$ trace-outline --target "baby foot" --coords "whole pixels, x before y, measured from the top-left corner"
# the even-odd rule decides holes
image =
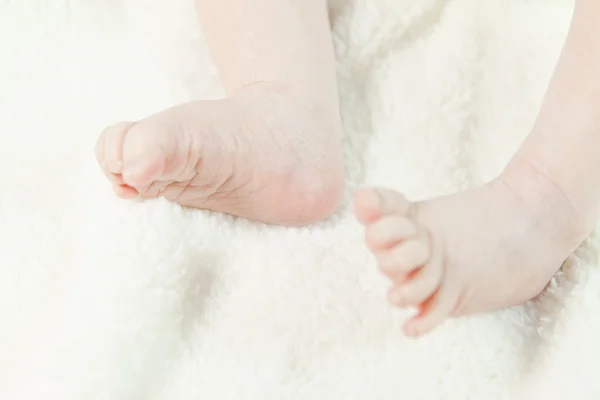
[[[311,108],[298,102],[284,88],[255,85],[234,98],[223,100],[193,102],[167,110],[136,123],[130,122],[119,123],[106,129],[100,137],[96,147],[97,159],[104,173],[112,183],[116,194],[125,198],[141,197],[148,198],[163,197],[180,205],[222,212],[268,223],[295,225],[307,224],[325,218],[335,211],[343,190],[343,184],[339,119],[336,113],[328,109]]]
[[[522,194],[513,191],[507,181],[499,179],[480,188],[420,203],[410,203],[398,192],[382,189],[370,189],[358,191],[355,197],[355,208],[357,219],[366,226],[366,243],[376,258],[381,271],[394,283],[388,295],[390,303],[400,307],[416,307],[419,313],[405,323],[404,330],[408,336],[418,336],[427,333],[446,318],[494,310],[523,303],[540,294],[551,278],[571,252],[581,243],[584,237],[569,228],[574,220],[571,205],[550,185],[530,185],[531,190]]]

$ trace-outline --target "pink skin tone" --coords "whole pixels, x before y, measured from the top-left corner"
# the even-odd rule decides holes
[[[177,106],[139,121],[118,123],[104,130],[96,147],[97,160],[118,195],[125,198],[162,196],[181,205],[223,212],[267,223],[300,226],[327,218],[337,207],[344,189],[341,152],[341,133],[333,53],[325,0],[255,0],[250,8],[244,0],[197,0],[200,20],[227,94],[224,100],[195,102]],[[595,0],[578,0],[568,37],[535,127],[501,175],[483,186],[457,194],[417,203],[410,202],[400,193],[386,189],[360,189],[355,195],[356,218],[365,226],[366,243],[376,259],[382,273],[390,279],[389,302],[397,307],[415,307],[419,312],[404,324],[405,335],[420,336],[429,332],[446,319],[517,305],[537,296],[569,255],[595,227],[600,205],[600,50],[600,37],[595,26],[600,17],[600,3]]]

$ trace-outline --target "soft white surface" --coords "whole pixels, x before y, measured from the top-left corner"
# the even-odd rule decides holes
[[[407,340],[399,329],[407,313],[389,309],[384,300],[386,281],[379,275],[361,240],[362,233],[346,207],[332,220],[313,228],[293,229],[265,227],[206,212],[185,210],[162,201],[141,203],[115,199],[93,160],[93,146],[100,129],[116,120],[138,118],[178,102],[221,95],[218,80],[199,33],[190,0],[0,0],[0,346],[0,398],[8,400],[51,399],[71,400],[296,399],[360,400],[367,399],[510,399],[600,398],[600,381],[594,375],[600,364],[600,278],[592,242],[580,250],[546,294],[528,306],[449,323],[422,340]],[[567,0],[422,0],[337,1],[332,12],[346,137],[347,168],[349,184],[381,184],[404,190],[413,200],[452,192],[495,176],[531,126],[567,30],[572,6]]]

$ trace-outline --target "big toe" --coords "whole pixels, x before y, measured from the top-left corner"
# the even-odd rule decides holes
[[[122,151],[123,157],[123,169],[122,174],[124,182],[134,187],[139,188],[147,186],[160,179],[164,172],[169,161],[177,151],[177,144],[179,135],[176,127],[170,124],[164,123],[160,123],[150,120],[146,120],[137,123],[130,128],[124,138]]]
[[[119,174],[122,172],[123,164],[123,155],[122,151],[124,138],[133,123],[129,122],[119,122],[108,127],[103,131],[98,140],[96,146],[96,157],[98,162],[106,175],[115,174]]]
[[[410,211],[411,204],[401,193],[390,189],[366,188],[368,189],[360,189],[355,192],[354,199],[354,206],[356,215],[359,221],[364,224],[370,223],[386,215],[405,215]]]

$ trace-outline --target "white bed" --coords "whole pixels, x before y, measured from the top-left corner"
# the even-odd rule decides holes
[[[0,311],[0,399],[13,400],[59,399],[63,400],[318,399],[338,400],[393,399],[600,399],[600,341],[600,273],[596,265],[596,242],[591,239],[573,255],[545,293],[528,305],[488,315],[451,321],[421,340],[406,339],[399,328],[407,313],[389,308],[384,300],[386,285],[362,243],[362,232],[346,204],[333,219],[309,228],[296,229],[264,226],[198,210],[185,210],[164,201],[135,202],[116,199],[94,162],[93,145],[102,127],[119,119],[134,119],[186,100],[221,96],[215,68],[207,54],[189,0],[0,0]],[[364,183],[391,186],[417,199],[456,191],[492,178],[501,169],[532,124],[568,28],[572,9],[571,1],[553,0],[351,0],[332,3],[332,21],[337,52],[349,189]]]

